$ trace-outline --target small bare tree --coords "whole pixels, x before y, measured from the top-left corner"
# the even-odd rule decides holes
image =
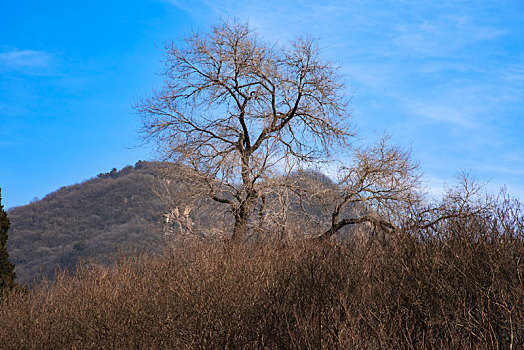
[[[422,202],[419,179],[418,164],[412,160],[410,152],[389,144],[389,137],[385,136],[372,147],[354,148],[352,163],[348,166],[343,166],[339,171],[339,181],[331,196],[331,206],[329,227],[320,237],[329,237],[333,235],[345,226],[365,223],[369,223],[383,231],[393,230],[395,224],[405,219],[413,208],[417,207]],[[342,213],[345,207],[357,205],[365,209],[366,213],[355,217],[344,217]]]
[[[340,231],[344,226],[367,224],[383,233],[392,233],[401,229],[409,231],[423,230],[437,233],[440,224],[450,220],[463,219],[486,215],[491,209],[492,200],[489,195],[483,193],[484,185],[472,179],[466,174],[461,174],[456,185],[447,189],[442,199],[436,202],[428,199],[422,190],[417,163],[412,160],[411,153],[389,143],[389,137],[385,136],[372,146],[363,148],[354,148],[352,160],[349,165],[341,167],[339,171],[339,181],[335,186],[309,189],[307,195],[316,197],[315,201],[323,204],[329,217],[323,225],[328,227],[317,237],[328,238]],[[344,211],[349,207],[364,209],[357,213]]]
[[[353,147],[352,152],[338,169],[337,181],[333,182],[320,173],[312,171],[289,177],[282,183],[286,190],[291,192],[300,211],[306,215],[310,223],[316,224],[319,238],[328,238],[336,234],[345,227],[365,224],[374,228],[378,228],[383,232],[393,230],[396,226],[410,217],[412,212],[421,206],[423,202],[423,197],[419,180],[420,176],[417,163],[413,161],[410,152],[389,144],[389,136],[384,136],[376,144],[366,147]]]
[[[256,209],[264,206],[263,195],[276,182],[270,181],[280,177],[297,164],[304,165],[328,159],[336,145],[345,145],[349,135],[349,117],[343,83],[334,66],[320,57],[317,41],[312,39],[299,39],[281,48],[263,43],[247,25],[224,22],[205,34],[195,33],[178,46],[172,45],[167,48],[163,87],[135,105],[143,123],[142,131],[146,139],[156,141],[163,158],[184,166],[192,180],[198,183],[198,189],[219,203],[227,205],[234,218],[233,240],[241,240],[248,231],[250,218]]]

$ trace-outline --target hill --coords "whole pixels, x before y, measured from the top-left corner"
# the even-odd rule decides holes
[[[78,184],[63,187],[41,199],[27,205],[10,209],[8,214],[12,224],[9,234],[8,247],[10,258],[13,263],[20,283],[29,284],[44,277],[51,280],[58,268],[74,271],[79,259],[92,259],[105,263],[112,262],[120,249],[134,248],[157,252],[162,250],[167,240],[171,243],[173,233],[178,234],[182,229],[206,237],[221,235],[231,230],[231,218],[226,206],[205,198],[190,202],[189,195],[195,185],[184,172],[168,163],[139,161],[133,166],[128,166],[118,171],[114,169]],[[316,232],[320,227],[310,223],[312,217],[319,222],[325,222],[329,218],[318,200],[302,198],[307,202],[299,201],[293,194],[289,195],[289,214],[281,216],[280,198],[275,192],[267,195],[266,212],[278,214],[267,218],[268,224],[263,238],[256,229],[254,238],[262,239],[281,234],[282,230],[302,236]],[[322,174],[312,171],[298,171],[289,177],[290,182],[301,188],[313,186],[331,187],[333,182]],[[161,182],[161,169],[167,169],[171,175],[176,172],[171,181]],[[174,218],[174,208],[181,213],[191,213],[185,217]],[[354,207],[345,211],[349,216],[351,211],[362,211]],[[165,225],[168,212],[170,220],[169,226]],[[308,211],[308,217],[304,216],[303,209]],[[341,232],[349,233],[349,227]]]
[[[118,171],[114,168],[111,172],[100,174],[96,177],[75,185],[65,186],[49,194],[44,198],[27,205],[13,208],[8,213],[12,225],[9,233],[8,248],[11,260],[15,264],[18,280],[23,283],[28,283],[43,276],[52,278],[57,267],[74,270],[79,258],[92,258],[104,262],[111,260],[118,248],[131,246],[136,248],[159,249],[161,244],[161,236],[155,226],[161,216],[163,206],[152,190],[158,182],[157,169],[161,163],[139,161],[134,166],[128,166]]]

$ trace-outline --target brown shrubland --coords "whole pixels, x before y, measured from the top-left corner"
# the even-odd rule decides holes
[[[162,255],[124,254],[112,267],[91,263],[81,264],[73,277],[63,272],[51,281],[44,281],[28,292],[14,291],[2,299],[0,306],[0,348],[55,349],[61,348],[120,349],[136,348],[145,349],[350,349],[354,348],[385,349],[521,349],[524,345],[524,260],[523,221],[518,203],[503,199],[488,213],[454,217],[438,222],[438,227],[415,229],[411,226],[394,232],[385,240],[359,238],[341,243],[334,240],[297,239],[270,243],[235,244],[225,241],[202,241],[181,242]]]

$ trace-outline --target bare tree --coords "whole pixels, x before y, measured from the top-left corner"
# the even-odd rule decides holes
[[[167,48],[163,87],[135,106],[143,122],[142,131],[146,139],[156,141],[163,158],[184,166],[193,180],[199,183],[198,188],[217,202],[227,205],[234,218],[233,240],[241,240],[248,231],[249,221],[256,208],[263,209],[265,193],[275,180],[298,164],[302,166],[328,159],[336,145],[345,145],[350,134],[347,108],[348,100],[344,95],[344,86],[335,66],[321,58],[317,41],[313,39],[298,39],[286,46],[267,45],[245,24],[224,22],[207,33],[194,33],[177,46],[173,44]]]
[[[340,180],[337,187],[337,197],[334,201],[334,207],[331,214],[330,227],[324,232],[323,236],[331,236],[345,226],[367,222],[384,230],[389,230],[393,228],[394,223],[399,221],[415,206],[421,201],[418,168],[418,164],[412,160],[410,152],[402,150],[399,146],[389,146],[389,137],[384,137],[373,146],[365,148],[358,148],[354,150],[353,164],[340,169]],[[356,203],[364,206],[369,211],[360,217],[340,218],[341,211],[347,206]]]
[[[436,203],[425,201],[410,209],[409,218],[405,227],[410,230],[428,231],[432,234],[440,234],[441,225],[446,225],[448,221],[455,221],[465,219],[471,219],[475,217],[487,218],[491,215],[497,206],[498,200],[486,192],[486,183],[479,182],[466,173],[459,173],[457,179],[457,183],[453,186],[448,186],[441,200]],[[504,190],[500,195],[504,196]]]
[[[410,152],[390,144],[388,136],[383,136],[376,144],[366,147],[353,147],[352,152],[338,169],[338,181],[332,182],[328,179],[323,179],[320,173],[290,177],[283,183],[287,190],[293,193],[301,211],[307,215],[309,221],[317,224],[318,238],[327,238],[337,234],[343,227],[365,224],[374,228],[378,228],[382,231],[391,231],[400,223],[407,220],[416,209],[420,207],[424,201],[419,180],[420,176],[417,163],[413,161]]]
[[[298,39],[285,46],[267,45],[245,24],[223,22],[207,33],[194,33],[177,45],[167,47],[163,87],[137,104],[136,109],[142,119],[144,139],[156,142],[162,158],[173,162],[169,176],[182,178],[181,183],[200,201],[203,195],[227,208],[232,216],[232,240],[241,241],[253,226],[255,232],[271,231],[283,238],[290,225],[297,225],[297,231],[317,231],[317,237],[329,238],[345,227],[363,224],[383,232],[395,232],[401,224],[404,228],[433,229],[445,220],[481,214],[486,205],[472,205],[472,196],[477,191],[466,178],[463,190],[449,192],[441,204],[429,205],[420,190],[418,166],[412,159],[410,153],[390,144],[387,136],[371,147],[353,148],[350,157],[337,156],[343,165],[338,171],[338,181],[329,183],[313,176],[289,176],[292,171],[326,163],[333,164],[333,153],[345,153],[350,133],[347,108],[348,100],[344,95],[344,86],[335,66],[321,57],[317,41],[313,39]],[[196,228],[188,210],[182,215],[174,205],[166,215],[167,224],[176,223],[180,232],[202,235]],[[198,208],[186,201],[186,208]]]

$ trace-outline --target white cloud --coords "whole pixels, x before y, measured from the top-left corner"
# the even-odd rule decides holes
[[[27,50],[21,50],[15,49],[10,51],[0,52],[0,70],[15,71],[21,72],[25,74],[33,75],[48,74],[53,65],[53,56],[45,51]]]
[[[29,67],[44,68],[48,67],[50,63],[51,57],[48,53],[42,51],[28,50],[13,50],[8,52],[0,53],[0,62],[5,65],[9,67],[16,68],[24,68]]]
[[[174,6],[180,10],[185,12],[195,20],[198,20],[204,18],[209,17],[211,9],[205,1],[197,0],[192,1],[178,0],[156,0],[156,1]]]
[[[518,40],[521,35],[518,5],[484,2],[442,0],[435,2],[340,0],[269,1],[197,0],[188,3],[181,0],[166,0],[202,19],[199,10],[206,14],[206,20],[214,24],[219,17],[235,17],[242,21],[246,20],[267,40],[284,42],[298,35],[309,33],[320,38],[325,55],[340,64],[349,81],[349,93],[355,92],[354,105],[358,106],[356,123],[366,123],[368,128],[396,130],[410,142],[429,148],[418,151],[427,155],[425,162],[432,164],[429,182],[430,192],[435,194],[442,193],[442,180],[437,178],[467,166],[478,172],[483,179],[492,177],[501,183],[521,184],[522,161],[522,119],[524,91],[524,54]],[[501,157],[507,149],[516,150],[513,159]],[[482,164],[497,164],[501,169],[482,168]],[[437,149],[429,144],[440,144]]]
[[[478,121],[473,119],[476,113],[471,106],[465,105],[461,106],[455,105],[450,105],[446,102],[436,103],[429,101],[417,101],[413,102],[407,102],[406,106],[410,113],[421,117],[436,121],[458,126],[469,129],[475,129],[481,127]]]
[[[506,81],[511,82],[515,82],[519,84],[520,84],[524,83],[524,63],[517,63],[507,67],[506,71],[503,72],[503,77]],[[521,61],[524,61],[524,58],[522,58]]]
[[[457,55],[461,55],[461,49],[482,41],[491,40],[505,34],[506,30],[494,27],[483,25],[477,25],[474,19],[468,16],[441,15],[434,18],[410,22],[404,21],[394,28],[394,42],[401,53],[412,55],[419,55],[425,57],[452,57]]]

